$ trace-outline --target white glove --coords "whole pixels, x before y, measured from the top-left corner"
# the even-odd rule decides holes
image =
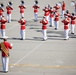
[[[13,46],[13,44],[11,42],[11,46]]]

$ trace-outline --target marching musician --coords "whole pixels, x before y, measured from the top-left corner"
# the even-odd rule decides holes
[[[4,6],[1,2],[0,7],[0,20],[2,18],[4,10]]]
[[[14,44],[12,44],[7,41],[7,37],[6,36],[3,38],[3,42],[0,43],[0,48],[2,55],[2,60],[3,72],[6,73],[8,72],[9,66],[9,57],[10,55],[9,50],[12,49],[12,45]]]
[[[24,40],[25,39],[25,35],[26,25],[26,21],[23,16],[18,22],[19,22],[21,26],[20,30],[21,40]]]
[[[50,14],[52,6],[51,8],[50,4],[47,5],[47,6],[49,14],[48,18],[49,24],[50,22]]]
[[[70,10],[66,10],[66,13],[65,11],[64,16],[68,16],[69,17],[71,15],[69,11]]]
[[[9,24],[11,21],[11,16],[13,8],[12,6],[12,2],[8,2],[7,7],[6,5],[7,13],[7,18]]]
[[[1,32],[3,39],[5,37],[5,33],[7,20],[3,15],[0,21],[1,25],[0,30],[1,28]]]
[[[70,15],[71,21],[71,34],[74,34],[74,32],[76,21],[76,16],[73,12],[71,16]]]
[[[59,17],[60,15],[58,11],[54,11],[56,12],[53,14],[55,14],[54,21],[55,26],[55,30],[58,30],[59,26]]]
[[[37,5],[39,4],[34,4],[33,9],[34,7],[34,11],[35,21],[38,21],[38,9],[41,8]]]
[[[23,0],[21,0],[20,4],[21,3],[20,5],[19,5],[21,17],[24,17],[24,13],[26,8],[25,3]]]
[[[64,14],[66,9],[66,4],[63,0],[62,5],[62,18],[64,18]]]
[[[60,7],[57,3],[54,7],[57,12],[59,12]]]
[[[50,24],[50,27],[54,26],[54,14],[55,10],[51,7],[50,8],[50,22],[49,20]]]
[[[65,12],[64,17],[67,16],[68,16],[67,18],[69,21],[69,25],[68,23],[69,32],[70,30],[71,20],[70,15],[71,17],[71,12],[70,14],[69,10],[66,10],[66,14]]]
[[[49,11],[48,7],[45,6],[44,10],[43,8],[44,14],[44,15],[49,23]]]
[[[69,38],[69,34],[68,36],[69,30],[69,26],[68,25],[69,23],[68,16],[65,16],[65,19],[60,22],[64,23],[64,34],[65,38],[64,36],[65,39],[63,40],[68,40]]]
[[[45,16],[44,16],[42,20],[39,22],[42,23],[42,29],[43,37],[43,41],[46,41],[47,39],[47,26],[48,22]]]

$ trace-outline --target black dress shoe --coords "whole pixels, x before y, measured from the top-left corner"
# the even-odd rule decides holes
[[[39,20],[34,20],[36,22]]]
[[[70,33],[73,34],[75,33]]]
[[[55,30],[58,30],[56,27]]]
[[[52,27],[52,25],[50,25],[48,26]]]
[[[7,73],[9,71],[4,71],[4,73]]]
[[[23,38],[22,38],[19,40],[23,40]]]
[[[64,40],[69,40],[69,38],[67,39],[65,38]]]
[[[48,39],[44,39],[41,41],[46,41]]]

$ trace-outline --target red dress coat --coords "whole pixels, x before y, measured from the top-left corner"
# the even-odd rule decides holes
[[[59,11],[60,7],[59,5],[55,6],[54,5],[55,11]]]
[[[62,5],[62,10],[66,10],[66,4],[64,2]]]
[[[71,24],[74,25],[76,24],[76,16],[70,16],[71,20]]]
[[[7,20],[5,19],[1,19],[0,22],[1,22],[1,26],[0,29],[6,29],[6,24]]]
[[[43,9],[44,13],[44,16],[49,16],[50,13],[49,12],[48,8],[44,8],[46,9]]]
[[[33,7],[34,9],[34,13],[38,13],[38,9],[41,7],[37,6],[34,5]]]
[[[42,23],[42,28],[43,30],[47,29],[47,27],[48,21],[46,19],[45,21],[43,20],[39,22]]]
[[[20,10],[20,13],[24,13],[24,12],[26,8],[25,6],[21,5],[19,6]]]
[[[59,21],[59,18],[60,14],[59,13],[55,13],[55,17],[54,21]]]
[[[2,16],[4,11],[3,9],[0,9],[0,16]]]
[[[11,14],[13,12],[10,12],[14,9],[10,6],[8,6],[6,7],[7,11],[7,14]]]
[[[65,30],[69,29],[68,23],[69,25],[69,20],[67,19],[61,21],[64,23],[64,28]]]
[[[19,20],[21,21],[17,21],[20,23],[21,27],[20,29],[23,30],[27,29],[26,28],[26,20]]]
[[[4,42],[3,42],[8,51],[10,50],[8,49],[12,49],[12,47],[10,43],[6,41]],[[7,56],[2,50],[2,57],[7,57]],[[1,50],[1,46],[0,44],[0,48]]]

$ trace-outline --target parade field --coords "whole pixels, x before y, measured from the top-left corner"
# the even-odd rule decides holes
[[[20,23],[19,25],[18,20],[20,20],[20,15],[18,5],[19,7],[20,1],[21,0],[12,0],[13,4],[13,8],[14,10],[12,12],[12,22],[10,23],[6,23],[6,36],[8,36],[8,41],[11,43],[13,43],[13,47],[11,51],[10,49],[10,57],[9,68],[9,72],[7,73],[3,73],[2,70],[3,70],[2,68],[1,51],[0,54],[0,75],[76,75],[76,25],[75,28],[75,34],[71,34],[70,30],[69,33],[69,40],[64,40],[64,26],[62,22],[61,23],[62,18],[60,18],[59,27],[59,29],[57,30],[54,29],[54,25],[53,27],[49,27],[49,23],[48,25],[47,34],[47,38],[49,38],[45,41],[43,41],[42,28],[42,24],[41,26],[40,21],[42,18],[44,13],[43,13],[42,9],[48,4],[50,4],[50,6],[54,6],[57,3],[63,1],[63,0],[37,0],[39,1],[40,10],[39,8],[38,20],[36,23],[34,20],[34,14],[32,6],[34,5],[34,0],[24,0],[25,2],[26,7],[25,12],[25,18],[27,22],[26,27],[26,39],[24,40],[20,40]],[[70,3],[71,3],[72,0],[64,0],[65,2],[67,7],[71,13],[74,11],[74,7],[72,7]],[[0,4],[2,2],[6,6],[9,0],[0,0]],[[4,41],[2,39],[1,32],[0,34],[0,42]],[[4,14],[6,17],[6,8]]]

